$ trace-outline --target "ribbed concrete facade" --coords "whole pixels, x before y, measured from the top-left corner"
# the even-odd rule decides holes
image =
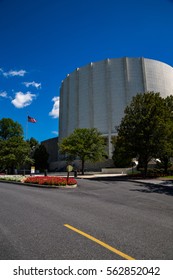
[[[107,59],[99,62],[91,63],[83,67],[77,69],[66,77],[61,86],[60,95],[60,112],[59,133],[60,139],[67,136],[72,133],[75,128],[90,128],[95,127],[104,135],[108,137],[109,147],[109,157],[111,157],[111,136],[116,133],[115,127],[119,125],[124,114],[124,110],[135,94],[150,91],[160,92],[161,96],[164,97],[173,94],[173,68],[166,64],[155,60],[143,58],[126,58],[111,59]]]

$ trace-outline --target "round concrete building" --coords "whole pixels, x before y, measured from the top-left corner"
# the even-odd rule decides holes
[[[111,142],[111,136],[115,135],[116,131],[115,127],[119,125],[124,114],[124,110],[134,96],[138,93],[143,93],[149,91],[160,92],[161,96],[164,97],[173,94],[173,68],[170,66],[162,62],[150,59],[142,58],[133,58],[123,57],[125,58],[107,59],[102,61],[91,63],[83,67],[77,69],[66,77],[62,82],[60,93],[60,108],[59,131],[59,138],[61,139],[67,136],[73,132],[75,128],[97,128],[104,136],[108,138],[108,150],[109,158],[111,158],[112,151]]]

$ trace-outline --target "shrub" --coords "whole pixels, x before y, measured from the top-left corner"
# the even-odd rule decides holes
[[[56,186],[60,186],[73,185],[77,184],[76,180],[72,178],[69,178],[68,181],[68,185],[67,182],[67,178],[63,177],[49,176],[34,176],[32,177],[33,176],[26,178],[25,183],[29,183],[43,185],[48,185],[52,186],[52,185]]]
[[[0,175],[0,180],[8,181],[21,182],[23,181],[25,177],[22,175]]]

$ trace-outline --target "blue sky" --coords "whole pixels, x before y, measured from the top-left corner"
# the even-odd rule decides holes
[[[68,73],[72,72],[77,68],[92,62],[108,58],[129,57],[144,57],[159,60],[173,66],[173,0],[89,0],[85,1],[80,0],[0,0],[0,118],[11,118],[21,124],[26,134],[27,114],[37,119],[37,124],[28,123],[28,138],[33,137],[40,141],[55,137],[58,133],[59,91],[62,81]]]

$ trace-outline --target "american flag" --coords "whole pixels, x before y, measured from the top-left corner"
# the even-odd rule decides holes
[[[29,116],[28,116],[28,122],[35,123],[38,121],[34,118]]]

